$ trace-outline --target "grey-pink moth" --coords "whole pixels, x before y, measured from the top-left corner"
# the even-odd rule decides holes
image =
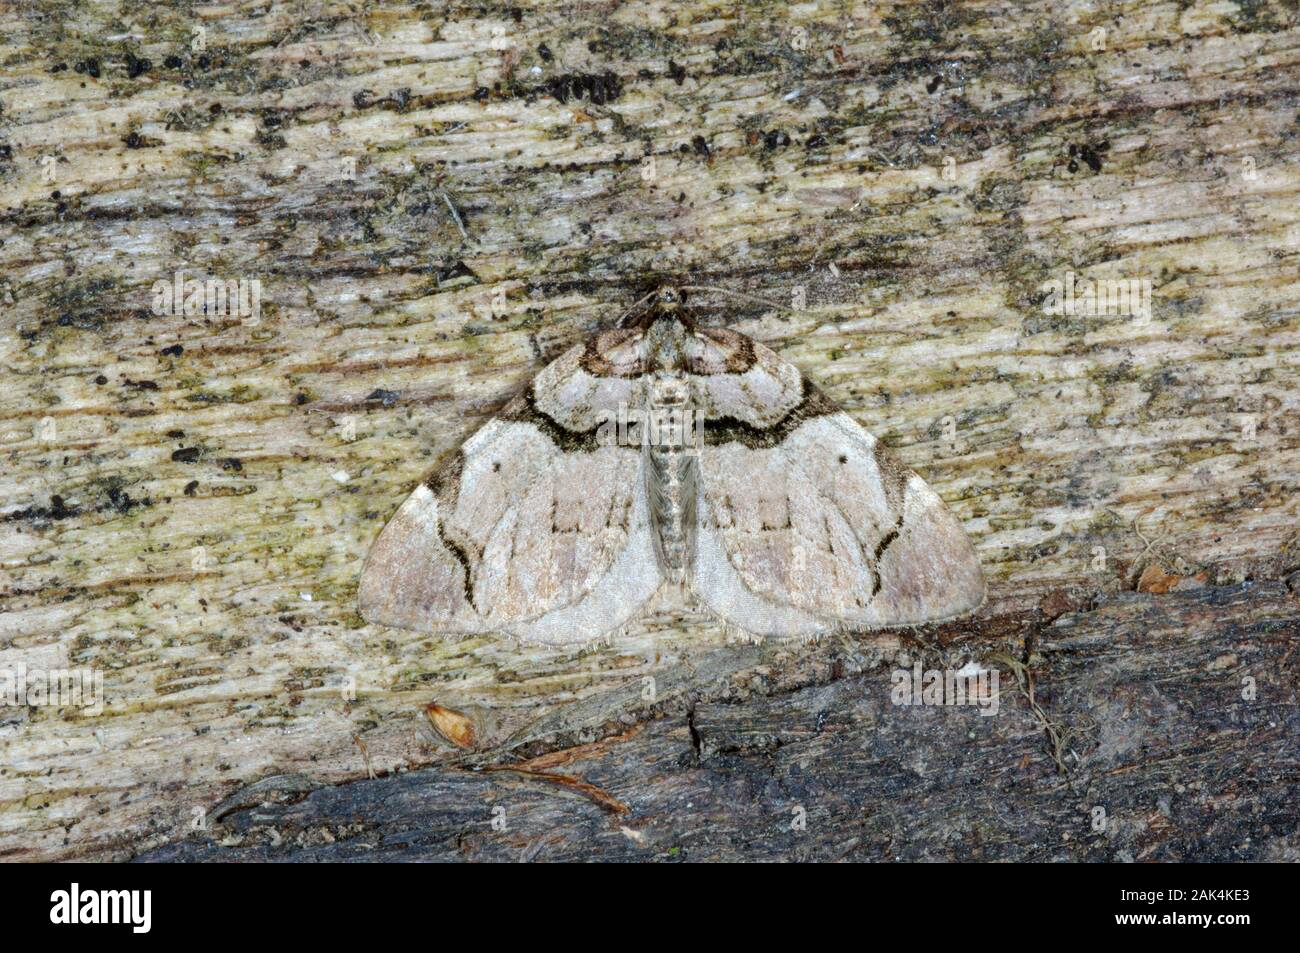
[[[931,488],[774,351],[738,332],[697,324],[674,289],[663,289],[638,321],[597,335],[554,360],[406,500],[373,544],[359,586],[360,614],[373,623],[448,634],[502,633],[530,643],[583,643],[607,635],[631,619],[667,583],[678,584],[723,621],[755,636],[810,638],[833,631],[912,625],[959,616],[981,605],[986,587],[974,549],[962,527]]]

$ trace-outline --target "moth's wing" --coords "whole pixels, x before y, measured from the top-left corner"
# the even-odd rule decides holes
[[[654,555],[639,447],[620,446],[604,438],[603,423],[617,418],[620,405],[640,407],[644,386],[639,356],[639,331],[609,331],[565,353],[541,372],[527,389],[460,447],[452,460],[412,493],[378,537],[364,566],[359,589],[360,612],[368,621],[416,630],[477,633],[503,631],[529,641],[557,643],[589,641],[627,621],[662,582]]]
[[[976,608],[984,600],[985,584],[971,541],[937,494],[772,350],[733,331],[699,330],[692,338],[688,368],[702,417],[702,443],[698,463],[701,498],[696,587],[699,597],[723,618],[758,634],[815,635],[838,623],[867,627],[906,625],[949,618]]]

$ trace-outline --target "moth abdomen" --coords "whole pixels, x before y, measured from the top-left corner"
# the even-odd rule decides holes
[[[650,381],[645,439],[646,475],[651,520],[659,563],[666,576],[675,582],[683,582],[689,575],[694,556],[697,486],[697,461],[695,455],[694,411],[689,384],[673,371],[660,371]]]

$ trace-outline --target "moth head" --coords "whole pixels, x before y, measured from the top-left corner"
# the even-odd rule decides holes
[[[656,297],[656,301],[662,309],[670,311],[674,310],[684,303],[684,298],[681,291],[675,287],[671,286],[662,286],[658,291]]]

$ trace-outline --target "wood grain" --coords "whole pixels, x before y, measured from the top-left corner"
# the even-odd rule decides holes
[[[0,614],[0,668],[86,667],[105,673],[105,709],[0,708],[0,856],[118,858],[185,836],[194,817],[267,776],[300,776],[302,788],[391,774],[338,791],[437,790],[452,811],[480,811],[479,795],[505,783],[578,819],[559,853],[595,844],[607,811],[582,793],[439,767],[465,755],[430,733],[423,709],[431,701],[477,719],[481,764],[510,763],[646,728],[623,746],[646,757],[690,755],[678,714],[693,709],[701,745],[803,717],[781,693],[728,710],[737,678],[789,686],[902,725],[918,711],[929,741],[859,732],[856,765],[882,813],[813,852],[915,834],[923,844],[877,855],[939,856],[945,820],[907,822],[889,777],[917,759],[955,757],[973,730],[991,778],[1030,758],[1016,796],[1045,807],[1037,834],[997,826],[987,856],[1050,857],[1078,817],[1028,719],[888,707],[867,675],[916,640],[945,663],[1000,654],[1033,659],[1025,639],[1066,615],[1112,651],[1093,658],[1108,676],[1073,671],[1074,699],[1128,756],[1093,763],[1160,775],[1139,741],[1158,729],[1110,699],[1124,670],[1148,680],[1131,701],[1186,694],[1187,731],[1229,731],[1187,769],[1206,779],[1248,769],[1294,784],[1296,598],[1280,581],[1300,567],[1300,255],[1300,24],[1293,3],[524,3],[515,5],[11,3],[0,7]],[[705,617],[668,611],[645,619],[611,645],[558,653],[487,639],[452,642],[365,625],[354,609],[360,559],[409,489],[565,346],[605,325],[663,279],[718,286],[798,307],[787,311],[728,294],[696,295],[712,317],[772,344],[927,478],[969,528],[994,587],[990,605],[972,622],[833,646],[738,646]],[[1272,708],[1231,709],[1192,667],[1161,669],[1177,635],[1146,627],[1194,625],[1206,654],[1258,653]],[[1046,314],[1043,286],[1067,276],[1151,281],[1151,316]],[[152,313],[154,282],[189,276],[261,282],[261,316]],[[1235,831],[1271,829],[1250,856],[1293,853],[1283,809],[1260,793],[1263,814],[1224,822],[1223,857]],[[1151,563],[1203,590],[1127,595]],[[723,754],[692,783],[722,799],[733,774]],[[598,773],[585,779],[638,810],[638,792]],[[1182,605],[1212,607],[1178,623]]]
[[[296,777],[271,778],[227,804],[209,826],[142,856],[148,861],[317,860],[637,860],[1174,861],[1297,861],[1300,847],[1292,794],[1300,777],[1295,740],[1300,728],[1295,692],[1295,596],[1276,582],[1158,598],[1124,593],[1087,612],[1067,614],[1042,631],[1032,655],[1036,711],[1013,679],[1003,684],[996,716],[975,709],[891,705],[891,667],[871,665],[855,647],[819,647],[822,674],[782,685],[753,670],[733,679],[728,697],[695,702],[596,744],[571,749],[562,764],[505,774],[466,758],[379,779],[313,789]],[[1062,771],[1050,755],[1045,723],[1064,739]],[[578,773],[600,796],[551,780]],[[1240,697],[1245,673],[1259,675],[1255,700]],[[927,666],[941,659],[924,649],[913,657]],[[1221,640],[1226,627],[1235,633],[1227,652]]]

